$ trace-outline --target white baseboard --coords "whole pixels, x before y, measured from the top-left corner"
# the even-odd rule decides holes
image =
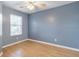
[[[42,41],[31,39],[28,40],[40,43],[47,44],[49,45],[58,47],[67,49],[79,52],[79,49],[69,47],[65,46],[52,43],[50,43]]]
[[[79,52],[79,49],[69,47],[65,46],[52,43],[50,43],[42,41],[31,39],[27,39],[23,40],[16,42],[3,46],[2,48],[4,48],[17,44],[28,40],[40,43],[44,44],[48,44],[49,45],[58,47],[67,49]]]
[[[3,54],[3,53],[1,50],[0,54],[0,58]]]
[[[30,39],[26,39],[19,41],[9,44],[6,45],[1,48],[5,48],[13,45],[18,44],[25,41],[29,40]]]

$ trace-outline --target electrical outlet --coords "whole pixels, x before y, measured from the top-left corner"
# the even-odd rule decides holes
[[[55,37],[54,41],[57,42],[57,39]]]

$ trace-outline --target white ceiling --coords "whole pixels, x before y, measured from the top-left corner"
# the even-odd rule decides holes
[[[32,11],[31,11],[26,8],[20,8],[21,4],[22,6],[24,1],[2,1],[4,2],[0,2],[3,4],[17,10],[27,13],[33,13],[37,12],[48,9],[53,8],[64,5],[74,2],[75,1],[42,1],[46,3],[46,8],[42,9],[36,9]],[[39,2],[39,1],[38,0],[38,2]]]

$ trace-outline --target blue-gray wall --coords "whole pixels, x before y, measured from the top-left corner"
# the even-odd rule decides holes
[[[3,21],[3,40],[2,38],[3,42],[3,44],[2,42],[3,46],[7,44],[8,44],[22,40],[29,38],[28,37],[28,15],[24,13],[17,11],[5,6],[2,7]],[[23,30],[21,31],[23,31],[22,35],[14,36],[10,36],[10,14],[14,14],[22,16],[23,20]]]
[[[45,11],[38,12],[30,15],[29,18],[29,38],[30,38],[43,41],[57,44],[70,47],[79,49],[79,2],[75,2],[73,3],[59,7],[50,9]]]

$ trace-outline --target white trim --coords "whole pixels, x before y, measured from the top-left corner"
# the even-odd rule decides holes
[[[19,41],[9,44],[6,45],[1,48],[5,48],[16,44],[29,40],[30,39],[26,39]]]
[[[0,58],[3,54],[3,53],[1,50],[0,54]]]
[[[40,43],[47,44],[49,45],[58,47],[67,49],[79,52],[79,49],[69,47],[65,46],[52,43],[50,43],[42,41],[31,39],[28,40]]]
[[[48,44],[49,45],[58,47],[67,49],[79,52],[79,49],[69,47],[65,46],[52,43],[50,43],[42,41],[31,39],[25,39],[23,40],[9,44],[6,45],[1,48],[4,48],[17,44],[28,40],[40,43],[44,44]]]

